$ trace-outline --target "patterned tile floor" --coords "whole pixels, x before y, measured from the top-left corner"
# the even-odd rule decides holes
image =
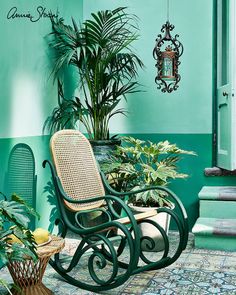
[[[156,271],[146,272],[132,277],[123,285],[118,288],[101,294],[112,295],[130,295],[141,294],[152,295],[156,294],[167,295],[196,295],[215,294],[236,295],[236,252],[228,252],[199,249],[194,249],[193,244],[193,236],[190,236],[189,242],[187,248],[182,254],[180,258],[172,265],[167,268]],[[59,275],[49,266],[48,266],[43,280],[46,286],[56,294],[73,295],[79,294],[84,295],[91,295],[96,293],[81,290],[62,281]],[[10,281],[8,270],[4,269],[0,273],[0,277]],[[70,252],[75,247],[71,241],[66,247],[66,251]],[[0,289],[0,294],[5,294],[2,289]]]

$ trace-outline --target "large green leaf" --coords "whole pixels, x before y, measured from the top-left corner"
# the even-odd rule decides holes
[[[19,224],[22,224],[26,228],[30,220],[29,219],[25,214],[25,209],[24,205],[20,204],[15,201],[0,201],[0,213],[4,216],[8,218],[8,220],[13,221]]]
[[[176,144],[171,144],[167,141],[164,141],[156,143],[149,141],[145,141],[131,137],[123,137],[122,140],[123,144],[117,150],[114,154],[114,157],[117,165],[110,165],[110,170],[107,170],[107,173],[116,173],[119,183],[119,187],[122,191],[125,188],[132,190],[146,186],[167,186],[170,181],[177,178],[185,178],[189,175],[178,172],[177,162],[179,161],[181,154],[187,154],[194,155],[195,153],[178,148]],[[131,198],[130,201],[139,205],[152,206],[159,204],[161,206],[170,204],[166,198],[166,194],[158,190],[151,190],[136,195]],[[121,177],[123,177],[123,185],[122,182]],[[113,184],[118,183],[113,181]]]

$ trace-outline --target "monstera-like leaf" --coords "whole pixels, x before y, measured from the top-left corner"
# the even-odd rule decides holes
[[[39,217],[39,215],[30,207],[18,196],[15,194],[11,196],[10,200],[7,200],[6,196],[0,193],[3,198],[0,201],[0,257],[1,267],[7,263],[11,260],[16,260],[23,261],[26,255],[31,257],[35,260],[37,259],[37,255],[35,249],[35,242],[31,232],[27,227],[30,220],[29,216],[33,215]],[[4,286],[8,289],[6,282],[0,278],[0,284]],[[11,244],[12,236],[17,242]]]

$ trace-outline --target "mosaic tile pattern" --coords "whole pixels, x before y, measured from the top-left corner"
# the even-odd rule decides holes
[[[193,236],[190,236],[189,242],[187,248],[180,257],[177,262],[167,268],[156,271],[145,272],[132,277],[123,285],[117,288],[100,294],[106,295],[134,295],[139,294],[152,295],[156,294],[167,295],[196,295],[215,294],[236,295],[236,252],[213,251],[201,249],[194,249],[193,244]],[[49,266],[48,266],[43,280],[44,284],[56,294],[75,295],[92,295],[96,293],[85,291],[64,282],[60,276]],[[0,270],[0,277],[10,282],[10,276],[7,269]],[[68,242],[65,252],[73,252],[72,241]],[[79,273],[83,272],[83,264],[79,269]],[[0,288],[0,294],[8,294]],[[173,241],[175,241],[175,237],[173,234]],[[154,252],[149,255],[155,255]]]
[[[178,294],[181,295],[189,295],[218,294],[236,294],[235,273],[226,273],[221,271],[215,272],[204,270],[187,269],[175,268],[168,268],[152,275],[143,276],[141,275],[134,277],[127,287],[123,289],[123,294],[138,294],[155,295],[153,294],[172,295]]]

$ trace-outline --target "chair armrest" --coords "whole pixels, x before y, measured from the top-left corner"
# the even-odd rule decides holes
[[[111,203],[113,201],[118,203],[127,217],[126,217],[129,221],[130,224],[133,228],[135,232],[137,238],[138,234],[137,222],[130,208],[129,207],[123,200],[116,196],[110,195],[105,195],[105,196],[89,198],[88,200],[82,200],[77,203],[95,202],[93,201],[95,201],[104,199],[106,202],[108,206],[109,210],[109,213],[116,219],[111,219],[103,223],[103,224],[90,227],[86,228],[83,227],[79,230],[81,234],[88,234],[96,232],[101,232],[115,227],[120,229],[126,232],[126,229],[123,224],[121,224],[117,218],[121,218],[111,209],[110,201]],[[82,214],[83,212],[84,211],[80,211],[76,213],[76,218],[78,221],[78,216]],[[80,227],[82,225],[80,224],[76,221],[77,222]],[[85,214],[87,210],[85,210]]]
[[[55,188],[60,196],[60,198],[65,200],[71,203],[77,204],[81,204],[99,201],[100,200],[105,200],[111,213],[116,219],[120,217],[111,209],[112,205],[110,204],[113,202],[117,202],[123,210],[130,221],[131,226],[134,228],[135,235],[138,236],[137,222],[136,221],[131,210],[125,202],[119,197],[111,195],[97,196],[90,198],[82,200],[75,200],[66,194],[63,188],[60,180],[55,171],[53,164],[50,161],[46,160],[43,163],[43,167],[45,168],[47,163],[51,170],[52,175]],[[71,224],[69,228],[80,234],[90,234],[101,231],[105,230],[108,228],[117,227],[123,230],[127,234],[125,235],[130,235],[128,231],[124,225],[115,220],[111,220],[101,225],[94,226],[86,229],[80,229]]]
[[[109,209],[114,217],[116,218],[120,218],[120,217],[115,211],[112,206],[111,202],[114,201],[120,203],[121,207],[126,204],[122,201],[122,204],[121,202],[121,198],[114,199],[114,195],[112,200],[112,198],[107,198],[107,196],[94,196],[94,197],[82,200],[76,200],[67,195],[65,191],[64,190],[59,177],[57,175],[53,165],[50,160],[46,160],[44,161],[43,162],[43,168],[47,167],[46,166],[46,164],[48,164],[50,168],[53,180],[55,187],[59,194],[61,199],[63,199],[70,203],[75,204],[81,204],[99,201],[100,200],[105,200],[107,204]],[[116,191],[114,190],[113,190],[114,192]]]
[[[129,196],[132,195],[146,191],[153,190],[158,190],[163,191],[165,192],[175,200],[178,206],[183,212],[184,218],[187,218],[187,215],[184,207],[182,203],[175,193],[169,189],[165,187],[161,186],[151,186],[145,187],[141,189],[134,190],[125,192],[118,192],[113,189],[108,182],[104,173],[102,171],[101,174],[102,180],[104,184],[104,185],[110,194],[121,197]]]
[[[113,189],[110,185],[105,175],[101,170],[100,173],[102,180],[103,183],[105,188],[108,192],[110,194],[121,197],[123,198],[123,197],[127,194],[123,192],[119,192]]]

